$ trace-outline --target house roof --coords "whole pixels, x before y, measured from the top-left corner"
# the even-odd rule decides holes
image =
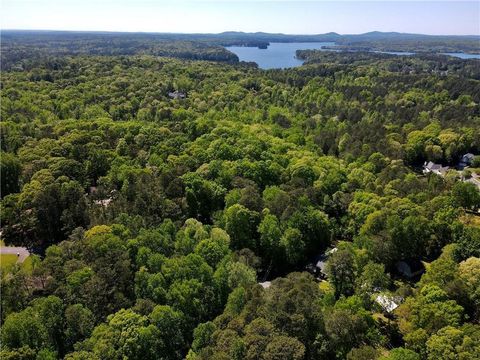
[[[471,153],[465,153],[461,158],[458,164],[458,166],[460,169],[461,170],[472,163],[475,157],[475,155]]]
[[[97,205],[100,205],[105,207],[109,205],[113,200],[112,198],[108,198],[106,199],[96,200],[93,202]]]
[[[391,296],[384,294],[378,294],[375,298],[375,302],[376,302],[387,312],[391,312],[396,309],[399,305],[392,296]]]
[[[440,173],[444,173],[448,171],[451,168],[448,166],[442,166],[441,164],[437,164],[430,161],[429,162],[424,164],[424,169],[428,170],[429,171]]]
[[[270,287],[271,285],[271,281],[267,281],[263,282],[260,282],[259,285],[260,285],[265,289]]]
[[[430,161],[425,165],[425,169],[426,168],[430,170],[436,170],[441,168],[442,166],[440,164],[436,164]]]
[[[326,262],[331,254],[335,253],[338,249],[336,247],[329,250],[324,253],[317,255],[317,256],[314,260],[315,266],[320,269],[321,273],[325,273],[326,266]]]
[[[325,273],[326,267],[326,262],[327,258],[326,258],[322,260],[318,260],[316,263],[316,267],[319,268],[322,273]]]
[[[180,98],[185,98],[186,96],[186,94],[177,90],[173,92],[169,92],[168,95],[171,98],[177,99]]]

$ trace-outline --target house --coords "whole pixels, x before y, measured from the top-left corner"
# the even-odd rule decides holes
[[[176,90],[177,91],[171,92],[169,92],[168,95],[171,99],[184,99],[186,98],[186,94],[182,92],[180,92]]]
[[[263,282],[257,283],[265,289],[269,288],[271,285],[271,281],[265,281]]]
[[[113,200],[112,198],[108,198],[106,199],[96,200],[93,202],[97,205],[100,205],[104,207],[106,207],[110,205],[110,204]]]
[[[423,264],[420,260],[412,259],[408,259],[410,260],[404,260],[397,262],[395,266],[397,271],[400,275],[410,279],[422,274],[425,270],[425,268]]]
[[[394,311],[400,304],[402,299],[388,294],[376,294],[374,297],[374,301],[381,307],[384,312],[388,314]]]
[[[326,278],[327,275],[326,270],[326,263],[331,254],[332,254],[338,250],[337,248],[332,248],[332,249],[320,254],[316,257],[314,258],[314,262],[307,265],[305,269],[309,272],[313,274],[314,276],[318,276],[321,278]]]
[[[430,161],[429,162],[425,162],[423,166],[423,172],[424,174],[433,173],[443,177],[450,168],[447,166],[443,166],[439,164],[436,164]]]
[[[471,165],[475,157],[475,155],[471,153],[467,153],[463,155],[458,164],[458,166],[459,170],[463,170],[466,167]]]

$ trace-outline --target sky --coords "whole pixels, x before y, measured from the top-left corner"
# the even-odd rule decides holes
[[[382,1],[332,1],[242,0],[93,0],[0,0],[0,29],[111,31],[146,32],[215,33],[226,31],[265,32],[278,32],[290,34],[314,34],[332,32],[343,34],[354,34],[372,31],[391,31],[426,34],[463,35],[480,35],[480,0],[466,1],[427,0],[423,1],[390,0]]]

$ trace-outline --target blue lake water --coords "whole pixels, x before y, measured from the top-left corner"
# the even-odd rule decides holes
[[[285,68],[297,67],[303,65],[303,60],[295,58],[296,50],[303,50],[310,49],[314,50],[335,51],[331,49],[322,49],[323,46],[333,46],[336,44],[332,42],[310,42],[300,43],[296,43],[270,43],[267,49],[260,49],[256,47],[229,46],[227,49],[234,53],[239,57],[240,61],[255,62],[262,69]],[[443,55],[448,55],[464,59],[480,59],[480,54],[450,53],[446,53]],[[373,52],[406,56],[415,54],[411,52],[389,52],[375,51]]]
[[[457,57],[463,59],[480,59],[480,54],[476,54],[458,53],[444,53],[444,55],[449,55],[455,57]]]
[[[255,62],[261,69],[284,68],[288,68],[300,66],[303,64],[303,60],[295,58],[296,50],[301,50],[312,49],[321,50],[322,46],[331,46],[336,45],[332,42],[308,42],[304,43],[270,43],[267,49],[260,49],[257,47],[251,47],[231,46],[227,47],[228,50],[234,53],[239,57],[240,61]]]

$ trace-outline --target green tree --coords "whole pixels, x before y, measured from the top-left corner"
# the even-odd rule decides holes
[[[300,230],[293,228],[287,228],[284,233],[280,240],[280,244],[282,247],[285,254],[287,260],[290,264],[294,265],[300,262],[304,258],[305,254],[305,244],[302,237]]]
[[[1,179],[1,198],[2,198],[9,194],[19,192],[20,188],[19,180],[20,178],[22,167],[20,162],[17,157],[13,154],[5,152],[2,152],[0,159],[0,173],[2,174]]]
[[[207,263],[213,268],[216,268],[219,262],[226,256],[230,253],[229,246],[230,242],[230,238],[228,234],[223,230],[218,228],[213,228],[211,231],[210,238],[202,240],[195,248],[195,252],[204,258]]]
[[[420,355],[411,350],[406,349],[402,348],[396,348],[391,350],[387,356],[379,358],[381,359],[379,360],[419,360],[421,359]]]
[[[304,358],[305,352],[305,346],[301,342],[294,338],[285,336],[275,336],[268,344],[262,357],[266,360],[272,360],[276,359],[283,360],[300,360]]]
[[[67,307],[65,311],[65,338],[66,350],[73,350],[73,345],[79,341],[83,340],[89,337],[94,327],[94,323],[95,319],[91,311],[80,304],[76,304]]]
[[[461,330],[453,327],[448,326],[441,329],[435,334],[431,336],[427,343],[428,360],[464,359],[473,359],[478,356],[480,348],[476,340],[472,339]]]
[[[232,248],[237,249],[247,248],[256,249],[256,241],[257,235],[256,231],[259,221],[259,216],[257,212],[252,211],[236,203],[225,211],[225,229],[230,236],[232,243]]]
[[[381,291],[387,289],[390,283],[390,278],[385,272],[385,267],[381,264],[376,264],[372,262],[368,262],[363,268],[361,273],[356,280],[356,293],[359,294],[370,295],[375,292]]]
[[[271,214],[265,210],[263,218],[258,227],[258,232],[260,235],[260,248],[264,257],[273,261],[279,261],[281,257],[280,248],[279,244],[281,239],[282,235],[280,224],[276,216]]]
[[[162,340],[164,345],[162,351],[158,355],[162,355],[166,358],[175,359],[173,358],[181,359],[186,346],[186,342],[184,338],[185,324],[185,320],[182,313],[174,310],[170,307],[165,305],[157,305],[153,310],[149,316],[150,323],[154,325],[158,329],[158,333]]]
[[[353,251],[350,247],[347,246],[341,247],[336,251],[332,253],[327,262],[326,270],[328,274],[329,280],[335,288],[335,294],[337,298],[342,295],[352,295],[354,291],[356,276],[355,256]]]
[[[32,307],[29,307],[18,313],[13,313],[8,316],[2,326],[1,338],[3,347],[9,349],[18,349],[25,346],[35,350],[50,346],[49,339],[49,335],[46,328],[39,317]]]
[[[452,189],[452,195],[454,200],[458,205],[468,209],[476,209],[480,207],[480,192],[474,184],[466,182],[456,182]]]

